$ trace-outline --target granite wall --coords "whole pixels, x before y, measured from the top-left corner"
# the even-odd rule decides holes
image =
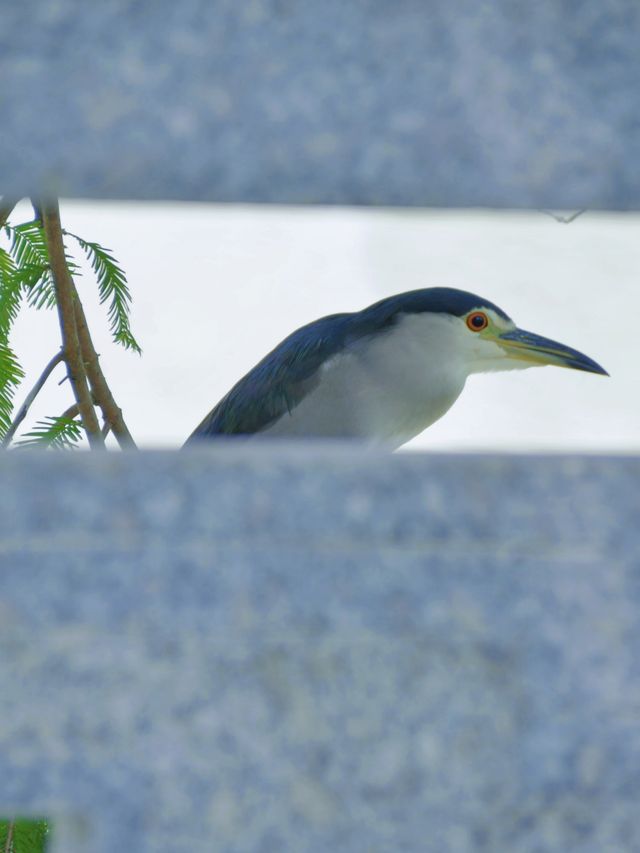
[[[640,458],[381,455],[338,446],[252,447],[225,442],[214,448],[178,453],[102,454],[10,453],[0,458],[0,813],[48,814],[57,830],[57,853],[224,851],[228,853],[360,853],[364,851],[618,853],[640,847],[640,533]]]
[[[2,0],[0,35],[0,193],[49,188],[64,196],[308,203],[640,209],[640,4],[635,0],[535,0],[457,0],[322,0],[215,0],[182,0],[178,3],[112,0],[90,3],[67,0]]]

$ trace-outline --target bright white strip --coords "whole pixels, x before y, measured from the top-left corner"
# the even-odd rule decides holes
[[[490,212],[388,211],[361,209],[234,207],[194,204],[101,203],[65,202],[61,208],[66,228],[109,247],[127,271],[134,299],[133,328],[145,350],[142,359],[112,346],[88,270],[80,283],[104,369],[140,446],[178,446],[211,407],[241,375],[294,328],[324,314],[357,309],[393,292],[438,285],[472,290],[498,304],[521,326],[584,351],[611,372],[611,379],[553,368],[471,377],[459,401],[445,417],[409,445],[409,449],[515,451],[548,450],[637,452],[640,448],[640,239],[640,215],[587,213],[567,226],[542,213]],[[27,311],[19,321],[13,341],[29,373],[24,391],[59,345],[55,314]],[[59,414],[69,403],[69,387],[52,385],[40,399],[33,416]]]

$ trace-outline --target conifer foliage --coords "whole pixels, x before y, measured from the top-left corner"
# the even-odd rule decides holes
[[[1,446],[70,448],[76,446],[86,437],[91,448],[103,447],[106,435],[111,431],[121,446],[136,447],[101,369],[75,283],[80,273],[79,265],[68,246],[74,244],[85,254],[95,276],[100,303],[105,306],[113,342],[140,355],[141,349],[130,327],[131,297],[126,275],[111,251],[98,243],[65,231],[60,223],[58,204],[56,200],[34,205],[35,219],[17,224],[10,222],[14,203],[0,203],[0,442]],[[26,309],[44,310],[57,308],[62,338],[61,351],[53,357],[19,409],[15,405],[17,393],[24,379],[24,372],[11,344],[12,328],[20,311]],[[65,364],[75,401],[63,414],[46,417],[25,433],[18,435],[18,431],[33,401],[55,368],[60,362]],[[98,413],[102,413],[103,425],[98,426]]]
[[[50,830],[47,821],[43,819],[26,819],[22,818],[13,820],[0,819],[0,850],[4,853],[45,853]]]

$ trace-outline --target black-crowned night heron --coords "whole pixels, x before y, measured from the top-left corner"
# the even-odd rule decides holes
[[[448,410],[460,394],[469,374],[509,370],[552,364],[608,376],[604,369],[585,355],[562,344],[517,328],[511,319],[496,305],[472,293],[446,288],[430,288],[390,296],[357,313],[334,314],[315,321],[293,332],[239,381],[203,420],[186,443],[226,435],[258,435],[266,437],[310,437],[355,438],[396,448],[426,429]]]

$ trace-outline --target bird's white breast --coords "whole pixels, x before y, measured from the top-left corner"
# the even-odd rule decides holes
[[[317,386],[292,410],[260,434],[272,436],[352,437],[397,447],[421,432],[445,413],[461,393],[468,373],[467,365],[461,355],[459,320],[443,314],[405,314],[389,330],[361,340],[323,365]]]

